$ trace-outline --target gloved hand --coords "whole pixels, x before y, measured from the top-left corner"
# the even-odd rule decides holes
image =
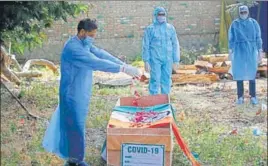
[[[178,71],[179,65],[179,63],[174,63],[172,67],[174,68],[172,69],[176,71],[177,69]]]
[[[229,56],[228,57],[229,61],[232,61],[233,52],[230,48],[229,51]]]
[[[263,52],[261,48],[258,52],[258,63],[261,63],[262,61],[263,56]]]
[[[149,73],[150,73],[151,67],[150,69],[150,64],[148,62],[144,62],[145,71]]]
[[[139,70],[137,70],[139,69],[130,65],[123,65],[120,67],[120,71],[125,73],[132,77],[136,78],[140,78],[141,76],[141,74]]]

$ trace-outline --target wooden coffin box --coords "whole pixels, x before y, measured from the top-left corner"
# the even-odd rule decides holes
[[[115,126],[111,127],[112,121],[115,122],[112,115],[107,127],[107,165],[110,166],[171,166],[172,160],[173,141],[172,128],[171,123],[158,128],[138,127],[135,128],[126,126],[122,127],[123,126],[117,127]],[[148,96],[139,98],[137,102],[139,107],[146,107],[169,103],[169,95],[156,95],[154,96]],[[134,98],[130,97],[120,98],[116,106],[131,106],[133,102]],[[162,157],[160,160],[160,156]]]

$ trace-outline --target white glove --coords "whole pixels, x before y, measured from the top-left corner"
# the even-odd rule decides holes
[[[174,63],[172,67],[173,67],[173,70],[178,70],[179,66],[179,63]]]
[[[144,62],[145,71],[149,73],[150,73],[151,67],[150,69],[150,64],[148,62]]]
[[[263,52],[261,48],[258,52],[258,63],[261,63],[262,61],[263,56]]]
[[[132,77],[140,78],[141,76],[141,74],[139,70],[138,69],[138,68],[128,65],[123,65],[120,67],[120,71],[125,73]]]
[[[229,61],[232,61],[233,52],[230,48],[229,51],[229,56],[228,57]]]

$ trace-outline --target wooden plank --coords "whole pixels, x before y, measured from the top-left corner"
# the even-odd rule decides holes
[[[214,66],[212,64],[206,61],[202,61],[196,60],[198,61],[195,61],[194,65],[198,68],[211,68]]]
[[[196,70],[197,69],[195,65],[179,65],[179,69],[177,70]]]
[[[202,83],[206,84],[210,84],[219,80],[219,76],[218,75],[210,74],[202,74],[190,75],[192,74],[187,75],[183,75],[177,74],[178,75],[173,75],[172,78],[173,84],[202,84]]]
[[[197,70],[178,70],[177,69],[176,74],[196,74]]]
[[[211,55],[201,55],[198,59],[201,61],[206,61],[210,63],[211,63],[215,64],[213,63],[228,61],[228,54],[213,54]]]
[[[222,67],[222,66],[224,62],[218,62],[212,66],[215,68],[216,67]]]
[[[209,68],[208,71],[216,74],[224,74],[228,73],[228,72],[230,68],[230,66],[228,67],[219,67]]]
[[[266,66],[260,66],[259,68],[258,66],[258,71],[267,71],[268,69],[268,67]]]

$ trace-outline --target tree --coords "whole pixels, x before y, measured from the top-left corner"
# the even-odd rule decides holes
[[[88,8],[88,6],[83,4],[77,3],[73,3],[61,1],[56,1],[52,2],[48,1],[7,1],[5,2],[0,2],[0,39],[6,43],[12,42],[12,52],[19,54],[23,54],[26,47],[27,48],[31,49],[37,46],[41,46],[46,37],[45,33],[41,30],[51,27],[54,21],[62,19],[66,22],[69,15],[74,17],[80,13],[86,11]]]
[[[231,14],[232,18],[237,18],[238,16],[238,10],[239,6],[243,5],[247,5],[249,8],[254,6],[259,4],[254,0],[237,0],[235,4],[233,1],[234,0],[224,0],[228,3],[226,4],[230,4],[231,5],[227,5],[226,8],[226,12]]]
[[[0,53],[1,79],[6,77],[6,79],[19,85],[21,81],[19,77],[35,77],[43,75],[38,72],[34,72],[28,71],[31,65],[35,64],[40,65],[44,65],[50,68],[55,72],[57,69],[53,63],[43,59],[36,59],[28,61],[22,69],[14,55],[10,54],[10,51],[6,51],[3,44],[12,43],[12,53],[23,54],[26,48],[31,49],[39,45],[41,46],[46,37],[45,33],[42,31],[46,28],[51,27],[54,21],[62,19],[66,22],[68,16],[76,17],[79,13],[87,11],[88,6],[83,4],[77,3],[61,2],[57,1],[53,2],[45,1],[25,1],[21,2],[17,1],[9,2],[0,2],[0,47],[1,45]],[[12,63],[17,67],[17,71],[10,69],[10,64]]]

